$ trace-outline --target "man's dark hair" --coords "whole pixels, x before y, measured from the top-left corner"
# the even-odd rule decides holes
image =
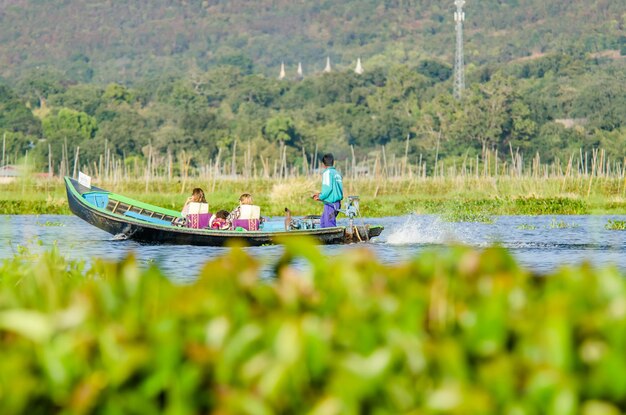
[[[322,162],[323,162],[325,166],[333,166],[334,164],[334,156],[330,153],[326,153],[322,158]]]

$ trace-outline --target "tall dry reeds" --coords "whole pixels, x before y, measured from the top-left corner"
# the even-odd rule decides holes
[[[532,193],[532,187],[542,186],[541,182],[558,184],[557,188],[543,189],[565,193],[570,192],[590,197],[597,187],[610,186],[615,196],[626,197],[626,160],[611,159],[603,149],[573,152],[566,161],[557,158],[547,164],[538,152],[531,158],[525,159],[524,154],[510,146],[508,154],[503,154],[494,149],[486,149],[472,157],[467,150],[462,159],[440,159],[438,145],[432,154],[409,155],[410,139],[408,136],[402,153],[399,157],[384,146],[359,157],[354,147],[350,146],[350,156],[337,162],[336,166],[343,175],[348,192],[355,191],[354,182],[371,186],[374,197],[392,192],[402,193],[425,189],[432,184],[465,188],[475,186],[497,192],[497,188],[518,183],[519,191],[524,191],[528,183],[534,183],[527,191]],[[95,162],[81,163],[79,147],[74,150],[71,164],[66,140],[59,155],[54,155],[49,147],[47,171],[50,176],[77,175],[79,170],[99,181],[117,185],[122,182],[132,182],[143,179],[145,192],[153,191],[156,183],[176,181],[180,183],[180,192],[184,193],[191,181],[207,183],[207,188],[214,192],[219,181],[277,180],[281,182],[308,181],[319,176],[318,146],[309,155],[303,147],[297,159],[288,157],[287,146],[283,145],[274,157],[253,153],[251,146],[235,142],[226,150],[220,149],[214,158],[199,159],[186,152],[159,154],[149,144],[145,158],[131,157],[114,153],[105,139],[104,151]],[[6,137],[3,137],[3,162],[10,158],[5,155]]]

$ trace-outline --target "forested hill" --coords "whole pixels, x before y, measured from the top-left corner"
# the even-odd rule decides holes
[[[404,63],[413,65],[422,59],[439,59],[451,63],[454,50],[454,1],[426,0],[150,0],[105,1],[83,0],[2,0],[0,4],[0,77],[15,79],[37,70],[53,70],[69,81],[104,83],[113,81],[127,83],[167,74],[181,75],[191,70],[204,70],[224,63],[241,67],[245,72],[275,75],[282,60],[293,73],[298,61],[302,61],[305,73],[321,72],[327,55],[339,67],[352,66],[359,56],[367,67]],[[481,65],[488,62],[504,62],[521,57],[551,52],[581,54],[619,48],[623,38],[626,16],[625,0],[468,0],[466,4],[466,59],[469,65]]]

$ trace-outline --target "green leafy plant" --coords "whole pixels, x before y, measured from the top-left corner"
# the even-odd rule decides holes
[[[50,221],[48,220],[44,222],[37,222],[38,227],[39,226],[48,227],[62,227],[66,226],[63,222],[55,221]]]
[[[491,224],[495,222],[491,214],[496,208],[497,202],[490,200],[459,201],[455,200],[446,202],[442,216],[443,219],[450,222],[473,222]]]
[[[507,252],[499,247],[476,251],[462,247],[431,250],[402,264],[382,264],[366,249],[356,249],[339,256],[325,256],[307,240],[289,242],[275,268],[275,280],[260,281],[262,263],[237,247],[205,264],[195,284],[174,285],[156,267],[140,268],[133,256],[119,262],[94,261],[90,264],[62,259],[54,250],[35,259],[20,255],[0,262],[0,413],[300,413],[337,414],[356,413],[501,414],[513,409],[520,413],[568,414],[620,413],[626,400],[626,372],[614,369],[626,365],[622,335],[626,330],[626,277],[615,269],[565,268],[539,279],[518,266]],[[293,265],[296,258],[307,265],[303,268]]]
[[[556,218],[552,218],[552,219],[550,223],[547,227],[547,228],[552,229],[564,229],[575,228],[579,227],[579,225],[575,223],[568,223],[562,220],[557,220]]]
[[[626,230],[626,221],[612,220],[610,218],[605,226],[605,229],[610,230]]]

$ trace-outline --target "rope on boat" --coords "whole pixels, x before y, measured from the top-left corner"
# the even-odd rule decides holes
[[[354,227],[355,232],[356,230],[356,234],[359,240],[359,242],[363,242],[363,241],[359,233],[358,226],[359,225],[355,226]]]

